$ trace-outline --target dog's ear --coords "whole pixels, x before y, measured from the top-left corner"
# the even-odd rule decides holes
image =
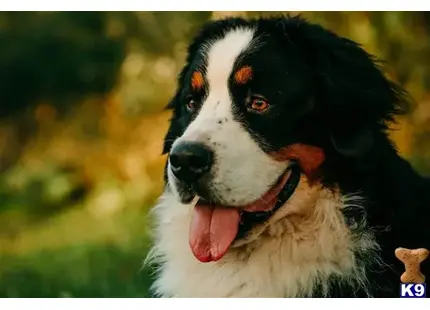
[[[351,129],[347,130],[337,129],[332,129],[330,132],[330,139],[333,146],[337,152],[346,157],[351,157],[358,158],[363,157],[368,154],[372,147],[374,143],[374,137],[371,130],[365,126],[361,128]]]
[[[324,117],[325,127],[329,129],[330,140],[335,150],[346,157],[357,157],[364,156],[373,146],[376,132],[387,129],[390,122],[395,121],[395,116],[406,113],[408,101],[406,94],[401,88],[386,77],[379,66],[379,62],[371,55],[366,52],[359,44],[337,35],[318,25],[310,23],[299,17],[285,19],[281,29],[289,48],[297,50],[297,55],[302,58],[306,65],[306,69],[310,72],[314,84],[313,95],[317,103],[318,114]]]

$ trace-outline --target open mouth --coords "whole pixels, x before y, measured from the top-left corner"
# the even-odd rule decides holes
[[[254,227],[267,221],[291,196],[294,192],[299,182],[301,173],[298,165],[293,165],[288,168],[278,179],[276,183],[261,197],[255,201],[247,205],[240,207],[232,207],[212,205],[200,198],[195,206],[192,220],[190,228],[189,243],[194,255],[199,261],[204,262],[216,261],[222,258],[226,253],[233,242],[246,236],[249,231]]]

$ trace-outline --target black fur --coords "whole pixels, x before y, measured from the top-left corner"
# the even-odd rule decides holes
[[[323,165],[323,183],[329,187],[336,185],[345,194],[359,192],[363,199],[364,212],[351,208],[344,211],[348,223],[367,222],[366,230],[371,227],[381,248],[380,257],[385,266],[367,264],[373,261],[372,257],[360,257],[358,253],[356,258],[367,266],[368,290],[373,297],[399,297],[400,274],[404,271],[404,266],[394,257],[394,250],[398,247],[430,249],[430,181],[421,176],[401,157],[388,137],[388,130],[395,117],[407,112],[408,97],[403,89],[385,77],[375,58],[364,51],[358,44],[298,17],[275,18],[248,20],[233,18],[212,22],[205,26],[190,46],[186,64],[179,77],[178,91],[168,107],[173,110],[171,125],[165,139],[164,153],[168,153],[174,140],[182,134],[193,117],[184,107],[187,96],[192,95],[202,102],[207,90],[203,90],[201,94],[193,94],[189,87],[190,73],[198,66],[204,68],[205,64],[199,49],[204,42],[221,36],[224,30],[242,26],[254,26],[262,44],[255,51],[245,56],[237,65],[250,64],[257,73],[249,85],[240,87],[231,82],[230,90],[236,107],[236,119],[243,122],[265,151],[272,151],[296,142],[318,146],[324,149],[327,158]],[[272,105],[269,111],[261,115],[247,112],[244,104],[251,92],[265,95]],[[329,295],[335,297],[366,296],[365,291],[356,291],[334,279]],[[423,273],[430,277],[430,259],[422,265]],[[361,225],[355,225],[353,229],[360,230]]]

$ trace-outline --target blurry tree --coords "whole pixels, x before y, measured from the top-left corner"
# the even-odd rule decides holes
[[[126,36],[128,44],[128,53],[123,68],[119,93],[124,110],[127,114],[158,113],[161,107],[166,105],[176,86],[176,76],[179,72],[184,60],[187,45],[197,31],[199,27],[211,17],[212,12],[111,12],[111,31]]]
[[[3,175],[0,179],[0,211],[19,209],[24,213],[41,217],[59,211],[85,196],[91,189],[89,183],[74,176],[81,173],[83,159],[66,163],[45,156],[45,164],[50,172],[44,175],[40,170],[34,176],[28,167],[21,167],[18,162],[32,139],[39,136],[47,140],[61,133],[57,130],[71,125],[66,118],[72,119],[76,129],[73,138],[76,144],[75,149],[91,136],[96,143],[104,139],[111,139],[112,144],[119,146],[124,141],[123,149],[128,148],[122,136],[116,141],[108,131],[121,131],[124,127],[123,109],[135,105],[134,112],[140,114],[150,109],[158,111],[165,105],[175,82],[176,66],[183,58],[187,42],[201,24],[211,16],[210,12],[93,12],[0,12],[0,171]],[[9,176],[18,174],[27,181],[18,188],[10,187]],[[50,184],[55,184],[61,195],[53,200],[48,197]],[[109,123],[110,128],[105,128],[107,118],[120,120],[114,124]],[[109,98],[118,93],[124,96],[118,101]],[[112,102],[120,102],[120,109],[112,108]],[[106,158],[115,154],[105,154]],[[127,75],[128,71],[137,74]]]
[[[210,12],[184,12],[179,14],[174,12],[0,12],[0,121],[7,121],[7,127],[0,130],[0,172],[15,162],[27,141],[37,130],[36,118],[42,119],[46,114],[53,117],[65,115],[74,107],[89,97],[100,97],[110,93],[115,87],[122,86],[125,100],[136,92],[142,95],[133,103],[138,111],[154,105],[157,94],[161,94],[158,102],[166,102],[168,93],[165,89],[166,85],[154,82],[152,72],[154,68],[143,67],[140,79],[132,75],[132,89],[123,86],[126,81],[122,75],[123,63],[127,56],[133,53],[145,57],[149,65],[159,58],[166,60],[180,58],[177,43],[185,41],[194,33],[196,26],[210,17]],[[164,78],[165,83],[173,83],[174,77]],[[40,103],[44,103],[39,110],[33,111]],[[131,62],[132,69],[136,72],[136,64]]]
[[[74,102],[77,98],[91,94],[100,95],[110,91],[115,84],[125,53],[124,42],[121,37],[107,36],[108,14],[103,12],[47,12],[43,13],[25,12],[2,12],[0,16],[0,117],[13,116],[23,112],[26,108],[42,100],[47,100],[55,105],[59,109],[65,105]]]
[[[0,132],[3,141],[0,146],[0,172],[16,161],[29,138],[37,131],[37,124],[32,110],[41,102],[49,102],[40,112],[54,116],[61,115],[83,98],[93,95],[100,96],[110,91],[116,83],[125,54],[125,43],[122,37],[107,36],[108,14],[103,12],[45,12],[41,13],[29,12],[0,12],[0,121],[6,121],[6,126]]]
[[[0,108],[0,118],[22,113],[23,109],[41,100],[50,100],[57,108],[67,103],[74,102],[80,97],[94,94],[98,95],[107,93],[115,86],[118,79],[122,63],[130,49],[154,56],[175,57],[176,43],[186,41],[194,33],[196,26],[210,17],[210,12],[183,12],[179,14],[175,12],[47,12],[40,13],[29,12],[1,12],[0,17]]]
[[[208,20],[211,16],[212,12],[196,12],[109,12],[110,24],[110,34],[123,37],[128,40],[129,46],[137,49],[141,52],[147,55],[157,56],[172,57],[176,57],[176,45],[178,42],[187,43],[195,33],[202,23]]]

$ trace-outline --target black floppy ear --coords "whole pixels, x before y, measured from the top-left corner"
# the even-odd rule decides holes
[[[407,111],[408,100],[406,94],[401,87],[388,79],[380,69],[378,60],[373,56],[369,54],[357,43],[337,35],[318,25],[310,23],[300,17],[285,19],[281,29],[290,48],[297,50],[298,57],[302,57],[312,77],[314,84],[313,90],[317,104],[316,112],[324,121],[324,126],[329,130],[331,143],[335,150],[346,157],[359,157],[367,155],[374,144],[375,134],[379,131],[384,131],[389,127],[389,123],[394,121],[395,116],[403,114]]]
[[[337,152],[346,157],[350,157],[359,158],[366,156],[370,151],[374,143],[374,138],[371,130],[367,127],[363,127],[352,130],[347,130],[347,131],[339,129],[337,130],[331,130],[330,135],[330,139],[333,146]]]

